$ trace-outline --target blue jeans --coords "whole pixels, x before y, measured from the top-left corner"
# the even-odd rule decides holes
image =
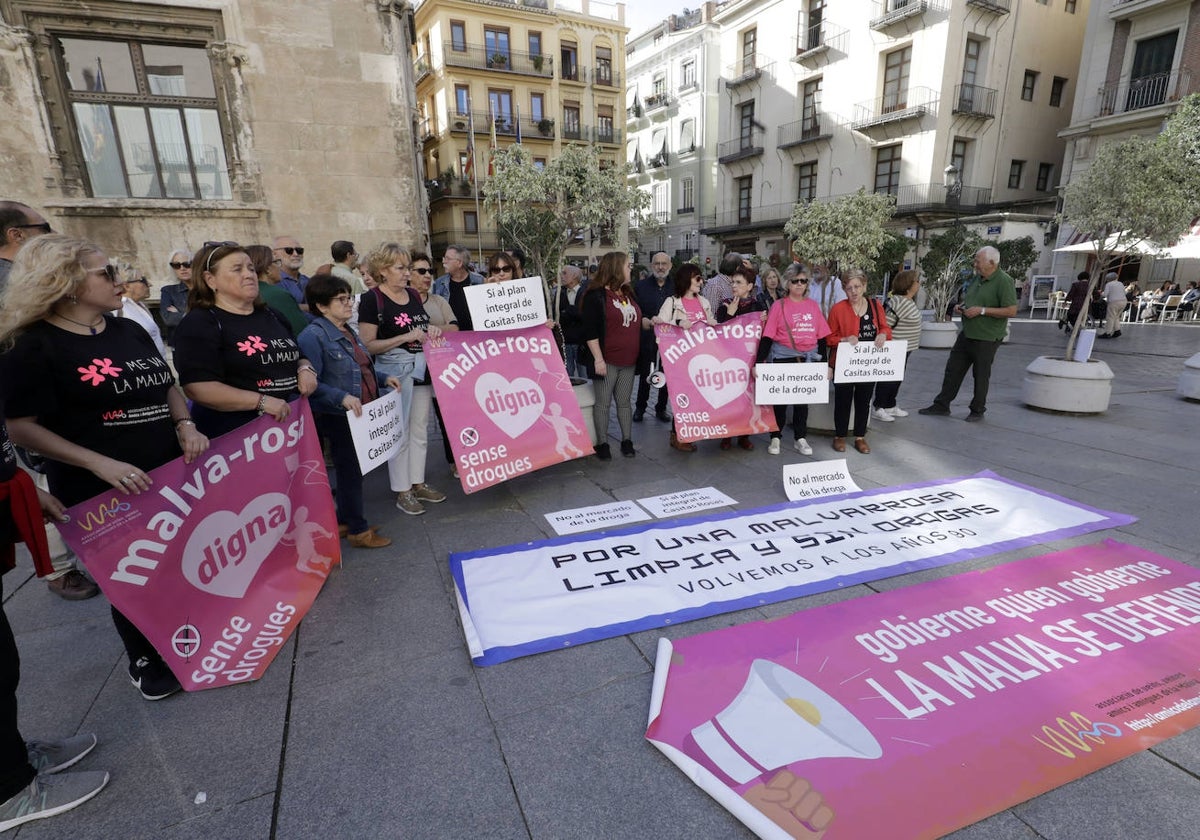
[[[347,526],[349,534],[359,534],[369,529],[364,513],[363,478],[359,468],[358,458],[350,431],[348,421],[344,415],[318,414],[315,417],[318,430],[329,442],[333,458],[336,481],[336,493],[335,498],[338,522]]]

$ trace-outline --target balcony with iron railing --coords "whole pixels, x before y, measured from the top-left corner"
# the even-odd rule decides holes
[[[943,212],[961,214],[975,214],[985,212],[991,204],[991,188],[970,186],[957,183],[952,185],[938,184],[925,184],[901,185],[894,194],[897,201],[896,214],[905,214],[933,212]]]
[[[596,86],[600,86],[617,88],[621,87],[621,78],[620,74],[614,71],[610,65],[599,63],[592,71],[592,83]]]
[[[585,133],[581,124],[576,120],[564,120],[561,125],[560,132],[563,140],[573,140],[577,141],[585,139]]]
[[[463,44],[461,49],[455,49],[453,41],[445,41],[443,45],[444,62],[448,66],[452,66],[508,72],[545,78],[551,78],[554,74],[553,57],[541,54],[534,54],[512,50],[493,50],[489,52],[486,46],[477,44]]]
[[[972,84],[959,84],[955,86],[952,113],[984,119],[989,119],[995,117],[996,90]]]
[[[473,125],[474,135],[490,135],[493,116],[488,111],[471,111],[470,117],[466,114],[453,114],[449,117],[451,132],[467,132]],[[517,135],[517,129],[515,115],[502,113],[494,115],[496,135],[504,136]]]
[[[764,151],[760,130],[755,129],[737,138],[718,144],[718,163],[727,164],[751,157],[762,155]]]
[[[1108,17],[1114,20],[1126,19],[1169,5],[1178,5],[1181,0],[1109,0]]]
[[[758,79],[765,73],[772,73],[775,61],[768,60],[758,53],[752,53],[727,66],[723,75],[726,87],[734,87]]]
[[[855,105],[855,114],[851,127],[855,130],[865,132],[878,127],[907,120],[918,119],[935,111],[938,101],[938,91],[922,86],[915,86],[905,91],[886,93],[881,97]]]
[[[423,54],[418,54],[413,62],[414,76],[414,82],[419,83],[432,73],[432,67],[428,57]]]
[[[875,10],[873,17],[869,22],[869,27],[877,31],[885,30],[903,21],[914,21],[926,11],[929,5],[927,0],[876,0],[874,4]]]
[[[587,80],[587,68],[577,63],[570,63],[560,65],[559,79],[563,81],[581,84],[585,84]]]
[[[675,103],[675,98],[673,94],[666,92],[655,92],[645,97],[644,104],[644,109],[647,114],[660,109],[667,108]]]
[[[815,58],[831,50],[844,53],[848,30],[829,21],[823,21],[814,25],[804,28],[796,38],[794,61],[801,62]]]
[[[1134,78],[1127,77],[1099,89],[1096,104],[1095,116],[1102,117],[1145,109],[1176,102],[1192,92],[1190,74],[1185,68],[1172,71]]]
[[[435,259],[439,258],[449,246],[459,244],[463,245],[473,250],[480,247],[485,251],[496,251],[510,246],[502,242],[497,231],[484,229],[479,231],[462,228],[448,228],[431,231],[430,240],[431,250]]]
[[[622,134],[621,130],[611,125],[597,125],[593,127],[591,134],[592,140],[597,143],[612,144],[618,145],[622,143]]]
[[[995,14],[1008,14],[1010,11],[1010,4],[1009,0],[966,0],[967,5],[973,7]]]
[[[779,126],[777,130],[777,147],[781,149],[795,147],[830,139],[834,128],[841,125],[840,121],[831,114],[818,111],[799,120]]]
[[[425,143],[436,138],[437,134],[436,126],[433,120],[429,117],[425,117],[420,120],[418,124],[418,133],[420,142]]]
[[[739,230],[773,228],[781,228],[791,217],[795,204],[791,203],[738,208],[701,217],[699,233],[709,235],[727,233]]]

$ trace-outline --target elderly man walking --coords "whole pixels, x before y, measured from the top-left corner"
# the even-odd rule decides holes
[[[956,397],[967,372],[973,370],[974,392],[970,405],[970,413],[965,419],[970,422],[982,420],[984,416],[992,366],[995,355],[1006,334],[1008,319],[1015,316],[1017,311],[1017,297],[1013,279],[999,267],[999,252],[993,246],[985,246],[976,253],[974,259],[975,272],[963,292],[961,303],[955,306],[955,313],[962,316],[962,328],[947,360],[941,391],[931,405],[918,411],[921,415],[949,416],[951,401]]]

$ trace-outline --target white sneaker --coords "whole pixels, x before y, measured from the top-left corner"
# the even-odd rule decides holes
[[[772,455],[779,455],[781,452],[781,442],[780,438],[771,438],[767,452]]]
[[[882,422],[894,422],[894,417],[885,409],[873,409],[871,413],[871,417]]]
[[[893,417],[898,418],[906,417],[910,414],[901,408],[897,406],[887,410]]]
[[[799,453],[806,456],[811,456],[813,453],[812,447],[810,446],[805,438],[799,438],[794,443],[794,449]]]

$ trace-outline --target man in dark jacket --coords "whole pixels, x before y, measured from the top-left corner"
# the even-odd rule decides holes
[[[649,401],[650,387],[649,376],[658,352],[656,339],[651,319],[657,315],[666,299],[674,293],[669,279],[672,263],[670,257],[663,251],[652,256],[650,274],[635,284],[634,293],[643,314],[641,341],[636,373],[640,376],[637,392],[633,421],[642,422]],[[665,385],[658,389],[655,414],[660,421],[669,422],[672,418],[667,410],[668,392]]]

